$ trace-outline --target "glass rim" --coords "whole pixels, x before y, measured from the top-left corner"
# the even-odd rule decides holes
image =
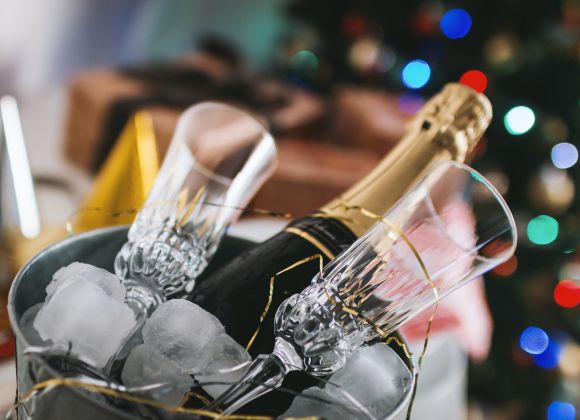
[[[218,174],[212,171],[206,167],[194,157],[192,166],[200,173],[210,181],[214,182],[218,184],[227,189],[231,186],[235,178],[231,178],[223,175]]]
[[[275,142],[274,138],[266,126],[251,112],[249,110],[240,108],[224,102],[216,101],[203,101],[189,107],[188,109],[184,111],[180,119],[190,114],[199,112],[205,109],[220,109],[237,114],[256,123],[262,130],[263,135],[262,139],[267,138],[275,147]],[[192,152],[192,155],[194,162],[200,169],[204,176],[227,187],[228,188],[240,172],[237,173],[234,177],[230,177],[216,173],[203,165]],[[176,135],[181,125],[186,126],[186,121],[178,121],[178,124],[175,130]]]
[[[515,219],[511,210],[504,198],[494,185],[483,175],[472,167],[464,163],[452,160],[442,160],[435,163],[430,167],[429,172],[430,173],[438,167],[449,166],[453,166],[467,172],[475,180],[484,186],[492,195],[492,196],[499,205],[504,214],[505,215],[509,225],[509,229],[512,233],[513,240],[511,242],[509,249],[500,253],[509,256],[513,255],[517,247],[518,239],[517,229]],[[490,260],[502,260],[502,258],[479,255],[478,258],[482,258]],[[425,178],[426,179],[429,177],[428,173]],[[504,263],[509,257],[504,259]]]

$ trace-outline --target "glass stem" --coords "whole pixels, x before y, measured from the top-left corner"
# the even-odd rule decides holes
[[[134,311],[137,323],[134,328],[127,336],[114,356],[110,359],[105,368],[105,372],[110,376],[120,375],[125,360],[128,356],[131,350],[137,345],[142,343],[142,336],[141,332],[147,319],[159,305],[165,301],[163,294],[156,290],[154,286],[149,285],[142,281],[128,280],[122,280],[126,290],[125,302]]]
[[[125,301],[135,312],[138,317],[145,315],[145,318],[151,315],[157,307],[166,301],[166,299],[162,292],[153,285],[141,280],[125,279],[123,283],[126,289],[126,294]]]
[[[147,319],[147,313],[144,311],[136,312],[136,323],[134,327],[126,337],[115,354],[109,360],[104,370],[109,377],[120,377],[125,361],[132,349],[143,342],[142,335],[142,330]]]
[[[221,411],[222,414],[227,415],[232,414],[240,408],[257,398],[267,393],[273,388],[279,387],[282,383],[286,374],[291,371],[301,369],[302,361],[290,344],[281,338],[277,338],[275,348],[272,354],[268,355],[258,355],[249,367],[247,373],[237,382],[211,403],[203,409]]]

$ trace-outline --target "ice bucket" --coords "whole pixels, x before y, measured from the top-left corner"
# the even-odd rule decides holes
[[[28,308],[44,300],[46,287],[55,272],[61,267],[76,261],[88,263],[112,271],[114,258],[118,251],[127,239],[127,226],[95,230],[72,237],[56,244],[45,250],[32,259],[17,275],[10,290],[8,301],[8,312],[16,339],[17,399],[28,392],[36,381],[60,376],[58,372],[38,359],[22,355],[28,344],[19,327],[20,318]],[[58,386],[41,393],[39,397],[19,407],[17,413],[19,419],[38,418],[53,420],[131,419],[136,420],[140,418],[108,404],[97,396],[81,390],[64,386]],[[208,274],[228,261],[247,247],[252,246],[253,242],[227,235],[204,275]],[[407,392],[387,418],[392,419],[401,419],[405,417],[411,397],[411,392]],[[408,360],[397,344],[393,343],[392,347],[405,362],[414,375],[414,368],[412,361]],[[198,281],[204,281],[202,276]]]

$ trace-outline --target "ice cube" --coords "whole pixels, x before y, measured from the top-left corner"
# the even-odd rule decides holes
[[[236,382],[241,378],[248,368],[251,357],[245,349],[229,336],[225,334],[220,334],[209,341],[203,348],[204,356],[204,361],[203,374],[196,375],[196,379],[203,385],[204,382],[221,382],[226,383],[223,385],[219,384],[203,386],[204,390],[213,397],[216,398],[220,395],[232,384]]]
[[[33,322],[44,303],[37,303],[26,310],[21,317],[19,321],[20,329],[25,339],[29,345],[34,346],[45,346],[50,344],[50,343],[42,339],[34,327]]]
[[[55,291],[69,283],[80,280],[87,280],[102,288],[107,295],[120,302],[123,302],[125,298],[125,289],[119,278],[106,270],[87,264],[78,262],[74,262],[69,265],[61,268],[53,275],[53,279],[46,288],[47,298],[51,297]]]
[[[316,417],[328,420],[351,420],[357,418],[354,413],[350,412],[346,407],[334,400],[323,390],[317,387],[311,387],[296,396],[287,411],[282,414],[278,419],[295,418],[311,418]]]
[[[148,388],[142,391],[145,395],[158,401],[164,403],[171,405],[178,405],[186,392],[190,389],[193,384],[192,376],[182,373],[180,369],[149,346],[145,344],[141,344],[133,348],[126,361],[121,376],[122,381],[125,386],[129,388],[149,386],[157,384],[161,386]]]
[[[134,312],[124,303],[117,300],[105,292],[105,290],[87,279],[78,279],[73,281],[68,281],[52,293],[38,313],[33,324],[43,340],[51,340],[54,347],[68,350],[70,345],[71,352],[75,355],[91,361],[96,367],[102,368],[116,352],[136,324]]]
[[[377,418],[384,418],[391,412],[410,389],[413,381],[411,373],[400,357],[388,346],[380,343],[363,347],[350,356],[344,367],[331,376],[325,390],[331,397],[339,401],[345,401],[345,395],[338,390],[341,389],[345,391]]]
[[[173,299],[160,305],[146,322],[142,332],[144,342],[154,348],[165,357],[181,368],[182,372],[199,372],[203,370],[204,364],[203,349],[206,343],[218,335],[224,333],[224,328],[218,319],[192,302],[182,299]]]

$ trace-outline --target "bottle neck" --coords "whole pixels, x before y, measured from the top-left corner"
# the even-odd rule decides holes
[[[464,161],[468,150],[468,140],[463,136],[459,136],[450,142],[448,137],[441,136],[436,127],[426,121],[420,127],[415,126],[371,173],[357,183],[336,199],[321,208],[321,213],[326,217],[334,218],[340,221],[345,225],[357,236],[361,236],[376,221],[360,213],[356,208],[362,208],[381,216],[393,206],[425,173],[434,161],[449,159]]]

